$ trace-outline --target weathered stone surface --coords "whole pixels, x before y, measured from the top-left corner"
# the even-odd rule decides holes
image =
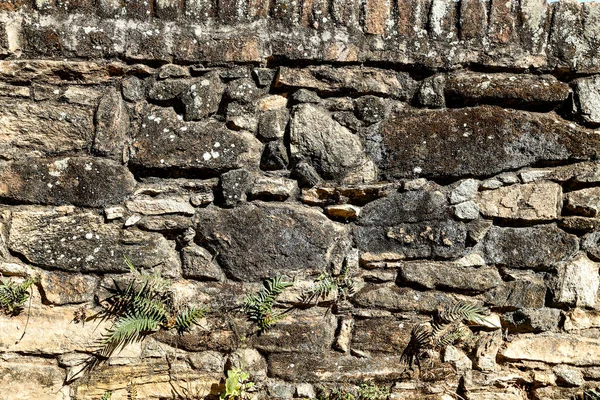
[[[398,260],[421,258],[457,258],[464,254],[467,234],[465,224],[451,220],[443,220],[401,224],[390,226],[358,226],[355,230],[355,238],[358,248],[366,253],[362,255],[362,259]],[[362,216],[366,214],[364,208]]]
[[[145,215],[179,214],[193,215],[196,211],[187,198],[137,198],[133,200],[125,202],[125,205],[128,210]]]
[[[185,119],[188,121],[200,120],[217,112],[221,101],[221,98],[225,90],[225,86],[221,82],[217,72],[209,72],[198,80],[192,81],[182,96],[182,100],[185,106]]]
[[[376,149],[371,151],[383,177],[390,179],[420,176],[435,177],[485,176],[532,164],[564,160],[586,160],[594,157],[600,138],[573,124],[568,124],[552,114],[542,114],[508,110],[493,106],[482,106],[462,109],[428,110],[403,109],[392,113],[372,140],[379,138],[380,143]]]
[[[500,275],[495,267],[489,267],[485,266],[477,268],[467,267],[460,267],[451,263],[437,262],[402,262],[398,270],[398,282],[404,286],[418,287],[425,289],[452,290],[458,291],[481,292],[491,289],[499,285],[502,281]]]
[[[64,158],[47,158],[25,159],[4,164],[0,164],[0,198],[11,202],[25,204],[45,204],[52,205],[71,204],[79,206],[98,207],[121,202],[134,190],[135,180],[130,172],[123,166],[113,161],[98,158],[86,157],[66,157]]]
[[[597,217],[600,212],[600,188],[592,187],[567,193],[565,196],[565,203],[564,205],[565,209],[574,214],[590,217]]]
[[[411,336],[411,331],[415,325],[427,322],[429,322],[429,318],[424,316],[411,315],[401,318],[389,317],[361,319],[356,320],[351,341],[351,348],[356,350],[363,351],[370,353],[402,353],[407,346]]]
[[[485,74],[473,72],[459,72],[461,73],[450,74],[446,80],[444,92],[447,104],[454,106],[470,106],[486,104],[494,104],[509,107],[536,109],[551,109],[563,103],[567,98],[570,92],[569,84],[558,81],[555,77],[548,75],[533,75],[498,73],[492,74]]]
[[[506,219],[529,220],[537,221],[540,220],[552,220],[557,218],[560,213],[562,201],[562,191],[561,186],[555,183],[547,182],[540,182],[540,183],[509,186],[487,191],[481,192],[478,197],[479,210],[484,216],[501,218]]]
[[[446,76],[441,74],[424,79],[416,95],[416,98],[419,105],[431,108],[441,108],[445,107],[444,87]]]
[[[86,61],[80,61],[40,60],[2,60],[0,63],[0,77],[3,81],[12,82],[21,82],[28,83],[32,81],[50,83],[60,83],[76,81],[80,83],[98,83],[107,82],[110,78],[108,69],[98,63]]]
[[[133,76],[125,78],[122,82],[121,87],[122,94],[125,99],[131,101],[138,101],[142,100],[145,96],[145,87],[143,81],[137,77]]]
[[[455,296],[441,292],[433,291],[419,291],[408,288],[402,288],[392,284],[385,284],[383,285],[368,285],[357,293],[353,298],[353,302],[357,305],[361,307],[377,309],[384,309],[392,311],[414,311],[427,313],[431,313],[443,306],[451,304],[455,301]]]
[[[258,136],[264,140],[274,140],[283,138],[289,118],[289,111],[285,108],[279,109],[268,111],[262,114],[258,122]]]
[[[267,201],[271,200],[278,201],[284,201],[289,198],[292,198],[298,190],[298,186],[296,181],[291,179],[270,177],[258,177],[250,187],[248,193],[249,199],[253,200],[257,199]]]
[[[576,105],[579,116],[584,122],[593,125],[600,125],[600,76],[589,77],[576,80],[574,88]]]
[[[95,114],[96,128],[93,145],[93,148],[96,153],[103,155],[108,155],[118,160],[122,160],[123,156],[123,149],[129,134],[130,119],[129,114],[120,93],[114,89],[110,89],[101,99]]]
[[[404,369],[400,361],[400,356],[387,356],[364,358],[346,356],[330,353],[325,356],[321,355],[299,354],[288,355],[282,354],[273,354],[268,358],[269,370],[273,372],[274,377],[287,380],[295,380],[309,382],[363,382],[367,378],[379,380],[393,380],[399,378]]]
[[[139,132],[135,135],[133,145],[135,151],[131,158],[132,166],[148,173],[170,170],[176,175],[190,173],[213,176],[225,171],[241,167],[245,165],[258,165],[262,147],[259,141],[250,134],[242,131],[238,132],[229,130],[220,122],[213,120],[198,122],[182,122],[173,109],[152,106],[145,111],[142,127]]]
[[[55,360],[47,360],[43,358],[35,357],[17,357],[3,359],[0,368],[0,390],[5,393],[14,398],[24,399],[51,400],[68,398],[68,389],[63,386],[65,375],[64,370],[58,367]]]
[[[577,237],[566,233],[553,225],[546,225],[538,227],[522,228],[508,228],[492,227],[488,232],[484,242],[484,249],[486,261],[491,264],[501,265],[513,268],[549,269],[553,265],[562,261],[568,261],[577,253],[579,246]]]
[[[228,207],[232,207],[247,200],[247,192],[255,177],[252,173],[244,169],[238,169],[236,170],[229,171],[221,175],[220,182],[224,205]]]
[[[256,84],[252,78],[241,78],[230,82],[226,87],[225,94],[229,100],[235,101],[239,101],[243,103],[250,103],[256,101],[260,97],[265,94],[266,90],[263,88],[258,88]]]
[[[465,201],[467,202],[460,203],[454,206],[454,216],[460,220],[474,220],[478,218],[480,214],[480,210],[479,206],[476,202],[472,201]]]
[[[43,296],[49,303],[58,305],[82,303],[93,300],[93,295],[99,280],[95,277],[81,274],[73,274],[56,271],[41,275],[41,286],[43,290]]]
[[[322,93],[330,94],[338,92],[348,92],[358,94],[367,94],[386,95],[403,100],[410,99],[416,88],[415,82],[405,73],[399,73],[375,68],[361,67],[354,67],[332,68],[328,66],[315,66],[301,69],[281,67],[278,74],[276,84],[287,87],[296,88],[307,88]]]
[[[502,316],[502,326],[508,328],[509,332],[514,333],[537,333],[549,331],[556,331],[561,320],[561,313],[560,309],[548,308],[532,309],[528,308],[524,308],[516,311],[507,313]]]
[[[295,107],[290,124],[290,149],[292,157],[303,158],[311,164],[323,178],[341,181],[351,179],[351,174],[358,171],[362,172],[362,168],[370,168],[363,154],[363,147],[360,138],[333,120],[326,111],[318,107],[306,104]],[[359,173],[360,179],[370,179],[365,174]]]
[[[521,361],[539,361],[551,364],[567,364],[579,366],[585,366],[600,365],[600,340],[589,338],[585,338],[567,334],[542,334],[540,335],[529,334],[520,336],[514,340],[506,344],[506,347],[500,350],[500,356],[510,360]]]
[[[472,179],[466,179],[458,184],[450,193],[449,200],[451,204],[456,204],[468,201],[474,199],[478,189],[479,185],[479,181]]]
[[[219,266],[215,261],[215,257],[202,247],[193,244],[182,249],[182,274],[184,278],[196,279],[200,280],[221,281],[225,280],[225,275]]]
[[[556,365],[552,370],[557,378],[557,382],[560,386],[575,387],[582,386],[585,381],[581,370],[571,366],[563,365]]]
[[[597,294],[600,283],[600,278],[598,274],[599,269],[599,265],[583,255],[571,261],[560,263],[556,268],[556,276],[554,276],[549,284],[550,290],[553,296],[553,302],[558,305],[563,306],[588,307],[595,307]]]
[[[179,266],[179,257],[175,249],[175,244],[166,240],[162,235],[134,230],[125,231],[115,224],[105,224],[102,216],[92,213],[78,213],[63,215],[50,211],[31,211],[14,212],[9,234],[9,249],[20,254],[31,263],[45,268],[69,271],[124,272],[129,269],[122,260],[125,255],[135,265],[142,268],[162,266],[163,270],[170,271]]]
[[[348,204],[341,205],[333,205],[325,207],[324,211],[330,217],[346,221],[351,220],[355,220],[360,214],[361,209],[356,206]]]
[[[268,171],[286,169],[289,163],[289,158],[287,153],[287,149],[285,145],[282,140],[275,140],[267,143],[261,157],[260,164],[260,169]]]
[[[256,202],[240,206],[232,210],[221,210],[209,207],[198,211],[195,218],[199,243],[211,250],[214,254],[218,254],[217,259],[228,277],[238,280],[256,281],[277,275],[292,275],[300,271],[324,271],[331,265],[340,265],[350,244],[347,231],[343,226],[332,222],[320,212],[306,207],[281,204],[269,204]]]
[[[504,282],[496,288],[487,293],[485,297],[487,303],[499,308],[506,309],[519,309],[523,308],[530,309],[538,309],[544,307],[546,294],[546,286],[541,276],[532,273],[530,274],[524,274],[515,277],[511,280]]]
[[[588,234],[583,237],[582,245],[582,249],[586,251],[589,258],[595,261],[600,261],[600,231],[597,230]]]
[[[600,328],[600,311],[585,311],[579,308],[575,308],[575,309],[567,313],[565,317],[564,328],[566,331],[581,330],[579,329]]]
[[[4,100],[0,109],[0,153],[4,159],[10,159],[22,157],[26,154],[33,156],[51,155],[78,152],[88,149],[91,145],[93,132],[93,115],[91,111],[82,109],[78,107],[69,105],[54,105],[50,107],[36,103]]]
[[[427,190],[417,190],[413,191],[398,193],[393,193],[389,196],[374,201],[363,207],[363,212],[358,222],[361,226],[391,226],[403,223],[419,222],[424,221],[441,220],[449,217],[449,212],[444,194],[436,190],[431,191]]]
[[[385,118],[389,113],[391,106],[391,101],[375,96],[368,95],[370,96],[363,96],[355,101],[355,113],[361,120],[367,124],[373,124]]]
[[[258,336],[252,338],[252,345],[258,349],[268,353],[299,353],[304,354],[321,353],[319,354],[327,353],[331,348],[335,337],[335,333],[337,326],[337,318],[330,313],[327,315],[323,315],[323,311],[318,309],[301,310],[291,313],[276,324],[273,328]]]

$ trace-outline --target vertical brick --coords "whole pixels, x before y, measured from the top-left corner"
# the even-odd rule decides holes
[[[396,0],[397,16],[397,30],[400,37],[407,38],[412,38],[416,36],[417,32],[421,32],[427,29],[428,13],[431,6],[431,0]]]
[[[217,7],[216,0],[185,0],[185,16],[193,20],[202,21],[215,17],[217,12]]]
[[[153,14],[153,0],[124,0],[124,4],[123,7],[126,13],[127,17],[138,19],[146,19],[150,18]]]
[[[298,0],[272,0],[272,7],[270,13],[272,18],[281,22],[290,24],[294,24],[299,22]]]
[[[364,13],[365,17],[364,22],[364,29],[366,33],[378,35],[384,35],[386,32],[387,25],[391,15],[391,7],[390,0],[366,0],[364,8]]]
[[[332,17],[337,25],[345,26],[350,27],[356,27],[359,25],[360,7],[360,2],[356,1],[340,0],[332,0]]]
[[[121,0],[98,0],[97,3],[98,14],[103,17],[113,17],[119,14],[123,4]]]
[[[442,0],[433,0],[430,11],[428,28],[430,36],[436,39],[452,40],[456,38],[458,33],[456,29],[457,7],[458,3],[452,1]]]
[[[489,3],[479,0],[462,0],[460,4],[460,38],[464,40],[484,38],[487,26],[487,9],[486,4]]]
[[[534,53],[540,53],[546,45],[547,35],[550,21],[549,14],[550,9],[547,5],[546,0],[521,0],[520,9],[520,15],[522,23],[522,43],[526,49]]]
[[[248,15],[250,19],[259,19],[267,17],[269,12],[269,8],[270,0],[248,0]]]
[[[183,10],[183,5],[181,0],[155,0],[155,11],[158,18],[165,19],[175,19],[182,14]]]
[[[247,17],[248,13],[248,0],[218,0],[218,9],[219,19],[227,24],[233,25],[242,21]]]
[[[497,43],[508,43],[512,41],[516,35],[517,19],[517,8],[515,0],[491,0],[490,15],[490,22],[488,32],[488,36],[491,41]]]

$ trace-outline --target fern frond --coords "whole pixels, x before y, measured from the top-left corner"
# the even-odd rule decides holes
[[[103,395],[100,400],[110,400],[112,396],[112,392],[110,391],[106,391]]]
[[[103,347],[100,353],[103,356],[108,356],[119,348],[123,348],[128,344],[143,339],[144,336],[159,329],[161,320],[153,318],[147,315],[137,315],[127,315],[117,320],[105,334],[102,341]]]
[[[484,308],[468,302],[460,301],[452,305],[444,307],[439,313],[439,319],[444,323],[452,323],[458,321],[464,321],[470,323],[482,323],[484,320],[487,312],[488,311]]]
[[[451,325],[439,332],[434,338],[434,347],[439,349],[447,346],[452,345],[469,337],[471,333],[469,329],[465,326],[461,324],[462,325]]]
[[[198,319],[203,317],[207,310],[204,308],[199,308],[193,306],[187,307],[181,312],[177,316],[175,322],[175,327],[177,331],[180,335],[190,330],[192,326],[196,324]]]
[[[137,386],[135,383],[131,382],[130,382],[127,387],[127,399],[130,400],[137,400],[138,396]]]
[[[286,312],[274,312],[273,309],[277,296],[283,292],[288,287],[293,286],[293,282],[287,282],[284,277],[277,277],[268,279],[263,282],[263,288],[257,293],[247,295],[244,300],[242,305],[242,309],[246,314],[250,321],[256,323],[260,331],[266,330],[272,327],[274,323],[280,320]]]
[[[26,302],[29,298],[29,288],[40,279],[37,277],[32,277],[19,284],[18,284],[11,280],[3,280],[0,284],[0,308],[4,309],[5,312],[10,315],[16,315],[22,311]]]

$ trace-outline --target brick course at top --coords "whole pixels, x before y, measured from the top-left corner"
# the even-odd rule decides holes
[[[538,70],[596,74],[600,69],[600,3],[578,3],[572,0],[549,4],[542,0],[459,0],[180,0],[5,0],[0,3],[0,57],[22,54],[31,57],[82,58],[117,58],[139,61],[220,64],[235,62],[264,64],[271,60],[303,60],[309,62],[381,63],[451,69],[461,66],[473,66],[523,70],[531,68]]]

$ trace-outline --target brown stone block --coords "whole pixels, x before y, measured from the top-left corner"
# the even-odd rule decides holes
[[[480,0],[462,0],[460,4],[460,38],[464,40],[475,39],[480,39],[484,37],[487,29],[487,11],[486,4]]]
[[[488,36],[492,42],[504,44],[513,41],[517,33],[518,12],[515,8],[514,2],[502,0],[491,0],[490,17],[490,22],[488,32]]]
[[[364,16],[365,14],[364,24],[365,32],[370,34],[379,35],[385,34],[387,27],[388,20],[391,15],[391,0],[367,0],[364,4]]]
[[[251,19],[259,19],[266,18],[269,14],[269,10],[270,0],[248,0],[248,17]]]
[[[401,38],[411,38],[415,37],[417,33],[427,28],[428,15],[432,0],[395,0],[397,9],[397,29]]]

